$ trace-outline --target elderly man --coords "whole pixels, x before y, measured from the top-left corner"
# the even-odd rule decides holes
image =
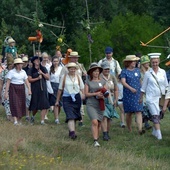
[[[87,73],[83,65],[83,64],[78,63],[78,60],[80,56],[79,57],[78,52],[74,51],[72,51],[68,57],[69,57],[69,60],[68,60],[70,64],[72,62],[77,64],[78,66],[78,70],[77,68],[76,74],[80,75],[82,78],[83,76],[86,77]],[[84,110],[83,104],[82,103],[81,110],[82,120],[79,122],[79,126],[83,126],[83,122]],[[65,65],[62,69],[60,75],[60,77],[63,75],[68,73],[67,65]]]
[[[113,55],[113,48],[109,47],[106,47],[105,50],[105,55],[106,55],[104,59],[101,59],[98,63],[99,66],[101,66],[101,63],[105,61],[108,61],[110,64],[110,73],[115,76],[118,77],[116,76],[120,75],[121,71],[121,69],[118,61],[116,60],[112,57]]]

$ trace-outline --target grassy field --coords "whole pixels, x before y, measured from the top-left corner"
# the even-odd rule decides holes
[[[61,113],[60,118],[61,125],[55,125],[53,115],[50,111],[48,115],[49,119],[46,126],[40,125],[39,116],[37,114],[35,125],[31,125],[23,120],[23,126],[15,126],[10,122],[6,121],[4,111],[2,107],[0,107],[0,128],[1,132],[0,139],[0,170],[61,170],[82,170],[86,169],[91,170],[158,170],[170,170],[170,124],[169,126],[170,119],[170,115],[167,113],[161,123],[162,128],[163,140],[159,141],[154,138],[151,134],[151,131],[147,131],[143,136],[139,136],[134,122],[133,128],[133,132],[129,133],[126,128],[124,129],[120,128],[119,124],[119,120],[115,119],[113,120],[110,134],[111,140],[107,142],[102,140],[102,133],[99,141],[102,147],[96,148],[93,147],[93,141],[90,129],[90,122],[86,114],[85,117],[85,127],[77,127],[77,132],[78,138],[74,141],[68,138],[68,133],[67,124],[64,123],[65,117],[64,113]]]

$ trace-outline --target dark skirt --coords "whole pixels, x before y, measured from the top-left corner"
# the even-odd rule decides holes
[[[63,108],[66,115],[66,121],[65,121],[67,124],[68,120],[80,120],[82,119],[80,111],[81,107],[81,98],[80,94],[76,94],[75,98],[76,100],[77,101],[73,102],[71,97],[63,97]]]
[[[11,113],[13,117],[21,118],[26,115],[26,101],[25,88],[24,84],[18,84],[20,85],[14,84],[11,83],[9,89],[9,97],[10,107]]]
[[[57,93],[58,91],[59,83],[55,83],[51,82],[51,85],[54,92],[54,94],[49,94],[49,100],[50,106],[54,106],[56,102]],[[60,101],[59,100],[59,105],[62,106],[62,102]]]

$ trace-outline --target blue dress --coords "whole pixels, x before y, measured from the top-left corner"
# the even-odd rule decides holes
[[[141,89],[140,78],[141,78],[140,71],[138,68],[136,68],[133,70],[123,69],[121,73],[121,78],[125,78],[126,79],[126,83],[138,91],[136,93],[132,93],[130,90],[125,87],[123,87],[123,101],[124,109],[125,113],[142,112],[143,110],[143,104],[141,104],[139,103],[140,97],[140,87]]]

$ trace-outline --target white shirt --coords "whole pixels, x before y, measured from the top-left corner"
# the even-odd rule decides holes
[[[165,91],[168,85],[168,83],[166,75],[165,70],[164,70],[160,68],[159,67],[158,71],[156,75],[152,68],[151,68],[145,73],[142,85],[141,91],[145,93],[146,97],[146,102],[153,103],[156,101],[157,102],[159,98],[160,98],[162,94],[165,94]],[[157,84],[156,80],[155,80],[156,77],[157,80],[158,82]],[[155,77],[152,76],[152,73]],[[159,86],[158,85],[159,82]],[[159,88],[160,85],[160,89]],[[159,90],[161,89],[161,91]]]
[[[118,76],[121,72],[121,68],[118,61],[113,58],[112,57],[110,61],[108,60],[107,60],[106,56],[105,58],[99,61],[98,64],[100,67],[102,63],[102,62],[106,60],[110,63],[110,74],[114,75],[115,77],[117,72]]]
[[[50,76],[50,82],[57,83],[59,83],[60,74],[62,69],[62,66],[58,66],[57,72],[56,70],[55,73],[51,73]]]
[[[59,89],[62,90],[63,90],[69,93],[70,94],[76,94],[80,92],[80,90],[84,89],[84,84],[80,76],[79,75],[77,75],[75,75],[75,79],[73,83],[73,79],[71,79],[71,77],[67,74],[66,76],[64,90],[63,87],[64,74],[61,78],[61,80],[59,85]],[[79,76],[79,79],[78,81],[78,77]],[[80,85],[78,84],[80,83]],[[79,81],[80,80],[80,82]]]
[[[117,84],[118,88],[118,99],[123,99],[123,87],[122,83],[118,82]]]
[[[12,84],[24,84],[26,79],[28,78],[28,77],[25,71],[24,70],[18,71],[14,68],[15,69],[10,70],[7,75],[7,77],[6,75],[7,79],[10,79]]]

